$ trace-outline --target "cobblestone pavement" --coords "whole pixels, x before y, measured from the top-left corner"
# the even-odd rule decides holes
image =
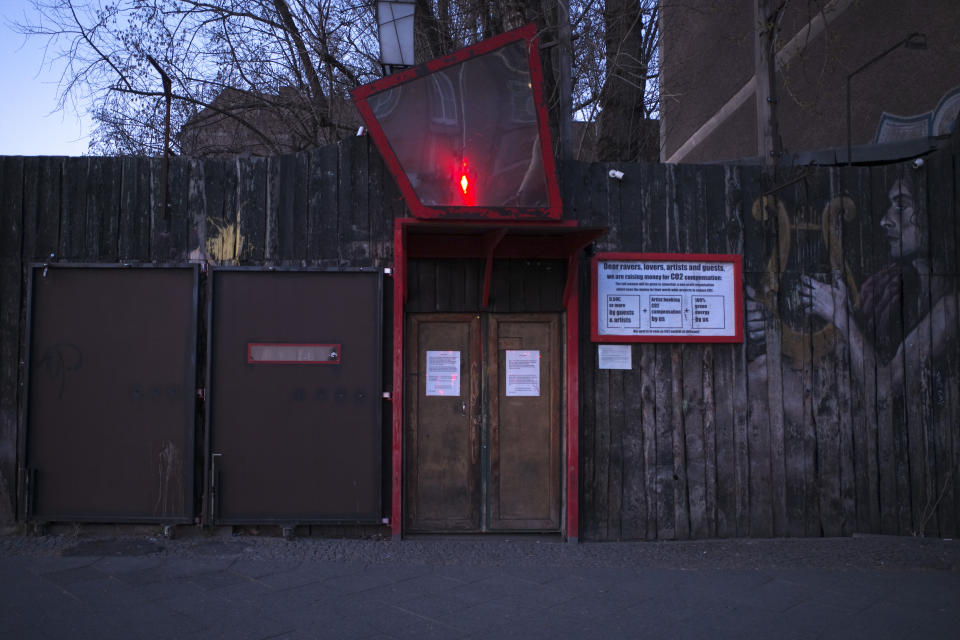
[[[181,533],[172,541],[155,535],[84,533],[40,536],[0,536],[0,638],[631,638],[960,638],[960,541],[876,536],[845,538],[567,544],[540,538],[423,538],[399,542],[240,535]]]

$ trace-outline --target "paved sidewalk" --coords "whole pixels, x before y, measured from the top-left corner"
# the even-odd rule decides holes
[[[427,539],[402,542],[197,536],[171,541],[145,536],[90,537],[48,536],[42,538],[0,536],[0,638],[52,638],[524,638],[955,638],[960,636],[960,542],[880,537],[815,540],[748,540],[688,542],[569,544],[533,539]]]

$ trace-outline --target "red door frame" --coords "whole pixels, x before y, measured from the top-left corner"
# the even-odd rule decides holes
[[[606,229],[578,228],[576,222],[498,224],[485,222],[438,222],[407,218],[394,219],[392,434],[392,478],[391,531],[394,541],[402,538],[403,414],[403,368],[405,303],[407,296],[407,261],[409,257],[442,257],[481,258],[486,260],[482,304],[485,308],[489,300],[492,261],[496,258],[562,258],[567,260],[567,277],[563,295],[565,319],[567,431],[566,446],[564,534],[569,542],[577,542],[579,533],[579,367],[579,253],[585,246],[606,233]],[[408,246],[408,238],[415,237],[415,247]]]

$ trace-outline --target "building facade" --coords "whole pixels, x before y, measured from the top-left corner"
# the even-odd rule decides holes
[[[847,138],[847,84],[849,76],[851,141],[854,146],[925,138],[950,133],[960,107],[960,44],[955,37],[960,25],[960,5],[949,0],[924,0],[908,3],[891,0],[816,0],[809,2],[770,3],[763,0],[663,2],[662,43],[661,161],[699,163],[768,156],[772,147],[757,134],[774,119],[780,148],[786,153],[831,148],[845,149]],[[772,65],[776,71],[768,93],[762,81]],[[768,56],[758,51],[765,41],[774,51]],[[911,33],[921,35],[904,44]],[[899,42],[903,44],[875,59]],[[912,48],[924,42],[926,49]]]

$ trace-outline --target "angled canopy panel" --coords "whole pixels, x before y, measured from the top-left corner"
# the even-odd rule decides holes
[[[353,90],[352,96],[415,218],[483,218],[537,220],[558,220],[561,216],[561,201],[552,152],[535,28],[532,24]]]

